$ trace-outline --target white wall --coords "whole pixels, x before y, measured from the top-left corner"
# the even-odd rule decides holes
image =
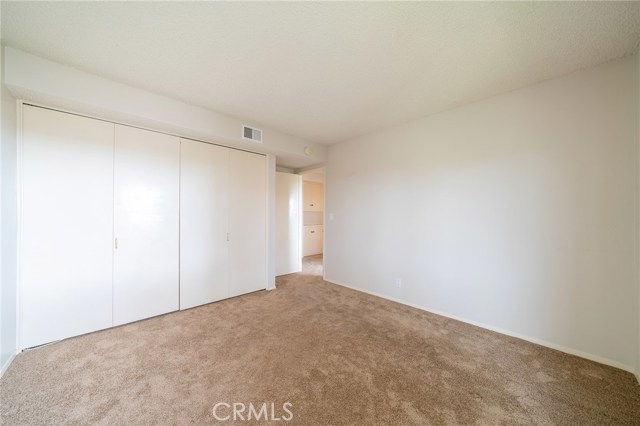
[[[17,49],[5,47],[5,84],[17,98],[75,112],[91,115],[113,121],[178,135],[184,137],[277,156],[281,165],[296,168],[325,161],[327,149],[323,146],[253,123],[123,84],[35,56]],[[242,124],[259,126],[263,131],[263,144],[243,140],[241,134]],[[306,146],[312,147],[313,155],[308,156],[303,152]]]
[[[3,225],[2,216],[3,205],[2,192],[2,186],[4,182],[2,175],[2,171],[5,167],[0,167],[0,378],[5,370],[5,361],[3,355],[3,342],[2,342],[4,334],[2,331],[2,324],[4,323],[2,315],[3,313],[3,300],[2,293],[4,289],[3,280],[4,269],[2,265],[4,259],[3,255],[2,247],[4,244],[2,229]],[[4,116],[2,112],[4,108],[3,102],[0,102],[0,165],[2,165],[2,149],[4,138],[2,134],[4,130]],[[3,75],[4,77],[4,65],[3,52],[0,52],[0,92],[4,92]],[[1,18],[1,8],[0,10],[0,20]]]
[[[640,224],[640,170],[637,170],[638,187],[636,211],[637,217],[637,221],[636,237],[638,240],[636,246],[636,261],[639,262],[638,267],[637,286],[638,284],[637,295],[637,344],[636,377],[640,383],[640,250]],[[636,138],[637,155],[638,167],[640,167],[640,52],[635,54],[636,62],[636,84],[637,88],[636,109],[637,131]]]
[[[325,279],[540,342],[633,371],[637,352],[637,284],[635,280],[635,148],[636,104],[634,58],[627,58],[412,122],[408,124],[330,147],[327,172]],[[402,288],[394,287],[395,278],[402,278]]]
[[[0,314],[0,373],[4,372],[17,348],[16,333],[16,270],[17,224],[17,189],[16,184],[17,150],[17,134],[16,101],[2,83],[4,73],[0,70],[0,82],[2,97],[1,118],[1,144],[0,148],[1,174],[1,181],[0,190],[1,196],[0,223],[1,257]],[[0,69],[3,70],[4,61],[0,61]]]

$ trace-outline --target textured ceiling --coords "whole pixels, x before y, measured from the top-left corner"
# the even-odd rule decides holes
[[[280,130],[315,142],[333,143],[593,65],[635,52],[640,40],[640,2],[544,2],[466,3],[450,2],[327,3],[317,2],[279,3],[197,2],[2,2],[2,43],[90,72]]]

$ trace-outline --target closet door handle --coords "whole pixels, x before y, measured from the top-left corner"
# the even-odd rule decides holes
[[[116,237],[114,242],[114,246],[117,251],[118,248],[118,238]]]

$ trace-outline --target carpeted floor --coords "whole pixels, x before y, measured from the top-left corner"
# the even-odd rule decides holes
[[[64,341],[20,354],[0,381],[0,425],[212,425],[255,426],[268,424],[310,426],[349,425],[640,425],[640,387],[631,374],[556,351],[334,285],[321,281],[321,258],[305,258],[305,272],[279,278],[277,291],[260,292]],[[275,417],[287,416],[281,405],[290,401],[293,421],[215,420],[211,410],[218,402],[260,405],[275,403]],[[217,411],[221,418],[231,411]]]

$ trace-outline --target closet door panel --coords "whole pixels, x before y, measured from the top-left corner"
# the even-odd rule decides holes
[[[114,283],[113,290],[114,326],[173,311],[179,309],[179,139],[172,136],[125,126],[115,125],[114,190],[114,232],[117,243],[114,253]]]
[[[210,144],[182,139],[181,144],[180,249],[180,309],[186,309],[229,297],[228,280],[228,202],[228,166],[230,149]]]
[[[229,163],[229,231],[230,235],[229,248],[229,283],[230,297],[266,288],[266,166],[266,156],[235,150],[230,150]]]
[[[109,327],[112,323],[113,162],[113,124],[65,113],[25,105],[23,109],[23,145],[21,170],[22,222],[20,264],[22,308],[22,347],[29,347]]]

